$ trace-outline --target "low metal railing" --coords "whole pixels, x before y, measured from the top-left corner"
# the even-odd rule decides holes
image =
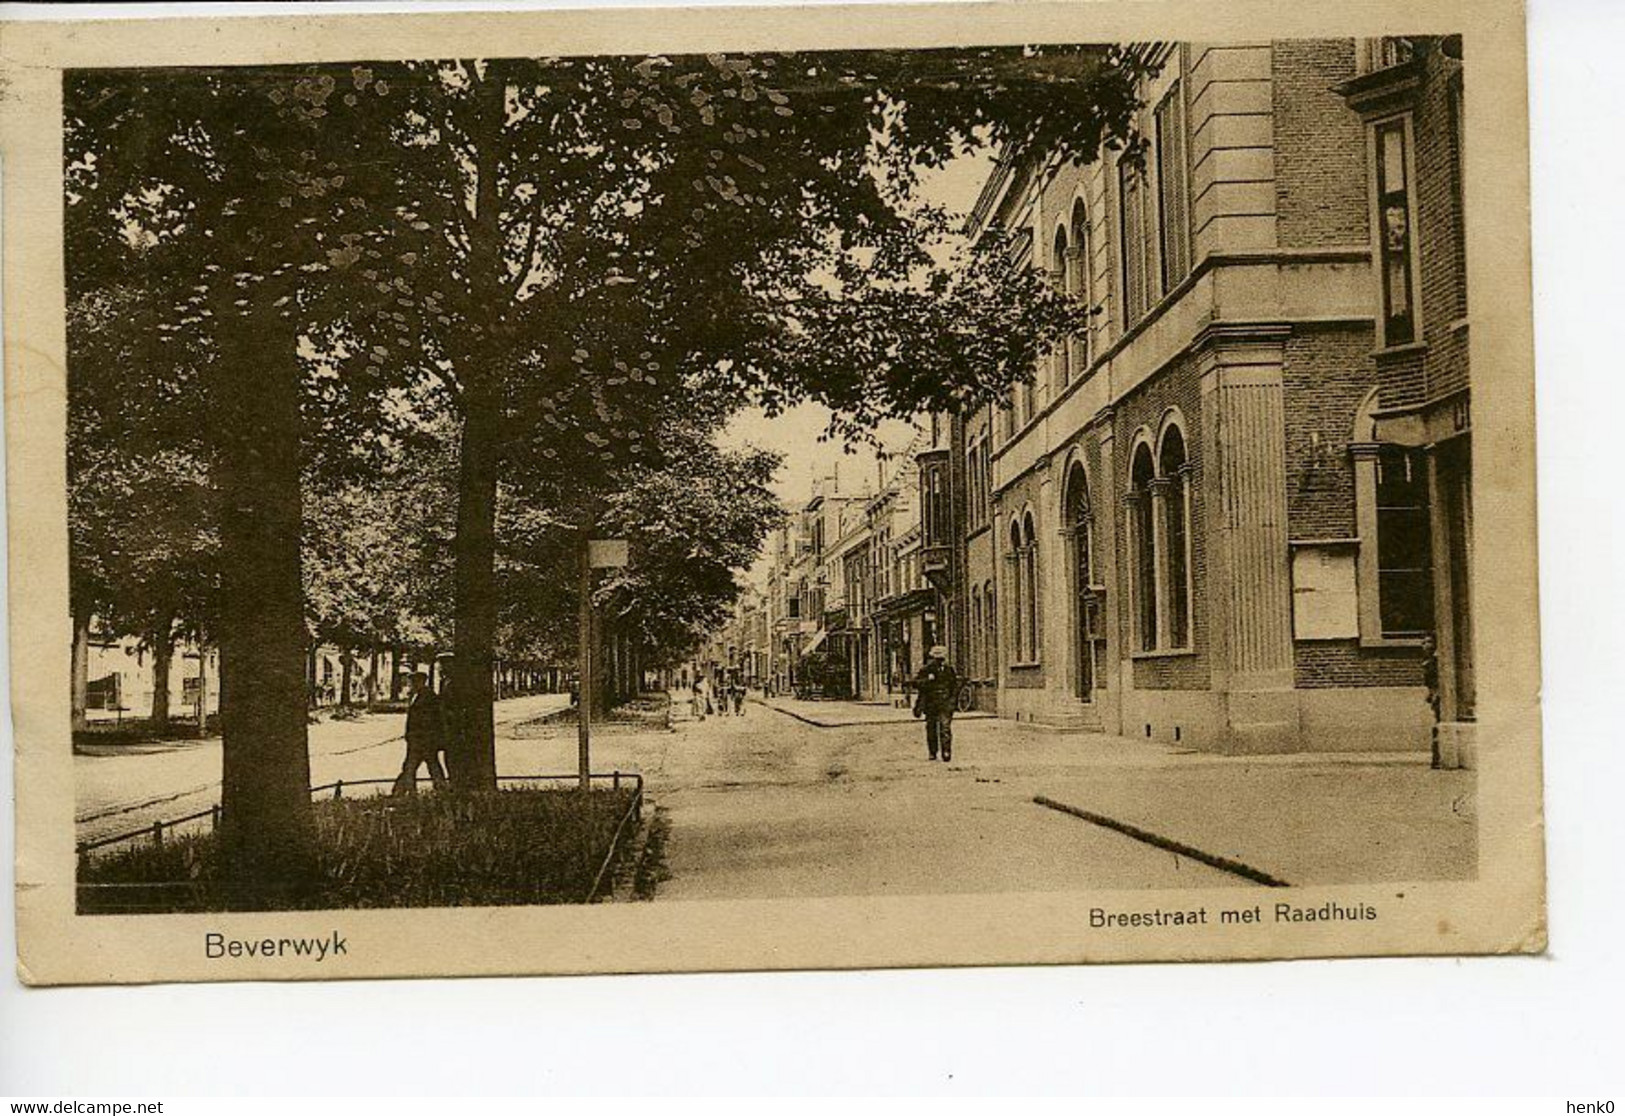
[[[159,820],[138,829],[78,843],[75,850],[81,855],[118,844],[147,837],[159,845],[178,828],[208,820],[210,829],[217,829],[221,819],[221,806],[216,804],[206,809],[176,818]],[[635,772],[617,772],[594,773],[589,776],[591,783],[608,782],[613,790],[621,789],[623,782],[630,782],[635,790],[630,812],[640,819],[644,790],[643,775]],[[346,789],[369,786],[394,786],[398,779],[392,778],[340,780],[309,788],[312,796],[332,791],[332,799],[342,799]],[[498,776],[498,785],[521,783],[576,783],[580,779],[578,774],[558,775],[530,775]],[[433,783],[429,777],[416,777],[415,784]]]

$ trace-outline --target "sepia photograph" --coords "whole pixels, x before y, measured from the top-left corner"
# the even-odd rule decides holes
[[[189,961],[345,965],[353,945],[331,921],[254,923],[255,913],[577,907],[666,928],[713,904],[837,903],[864,921],[887,904],[1063,900],[1078,931],[1161,956],[1206,933],[1219,955],[1293,955],[1282,934],[1318,934],[1306,951],[1403,952],[1404,918],[1429,927],[1424,952],[1541,949],[1538,740],[1526,725],[1479,728],[1476,518],[1486,503],[1474,447],[1481,293],[1470,281],[1468,115],[1478,56],[1462,26],[1422,34],[1199,38],[1176,22],[1131,36],[1061,36],[1053,22],[1026,38],[964,30],[949,44],[530,51],[369,51],[361,40],[251,61],[62,64],[54,136],[61,339],[59,459],[63,545],[52,550],[57,704],[40,739],[63,802],[43,839],[71,854],[70,932],[86,942],[160,916],[195,916]],[[1535,875],[1502,881],[1526,930],[1493,944],[1407,904],[1433,886],[1481,905],[1483,756],[1516,751],[1533,804]],[[676,967],[798,966],[803,956],[742,930],[743,951]],[[1490,506],[1533,530],[1528,476],[1499,471]],[[1495,375],[1526,394],[1533,372],[1503,348]],[[1028,950],[1013,939],[989,959],[1093,959]],[[491,951],[498,971],[552,969]],[[1536,640],[1498,613],[1499,639]],[[13,610],[30,571],[13,558]]]

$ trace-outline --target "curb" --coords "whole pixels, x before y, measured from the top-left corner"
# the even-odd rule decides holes
[[[898,718],[878,720],[834,721],[816,720],[799,712],[761,701],[756,701],[763,707],[790,717],[813,727],[829,729],[838,729],[860,727],[906,726],[921,723],[916,719],[905,720]],[[976,711],[965,714],[956,714],[955,720],[992,720],[992,716]]]
[[[1186,844],[1097,813],[1056,801],[1043,795],[1035,795],[1032,801],[1036,804],[1073,816],[1147,844],[1181,855],[1209,866],[1244,878],[1267,887],[1291,887],[1289,883],[1236,860],[1211,854]]]

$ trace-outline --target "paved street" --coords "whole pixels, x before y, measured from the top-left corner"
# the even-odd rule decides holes
[[[788,713],[753,700],[744,715],[691,720],[681,708],[672,729],[607,724],[595,734],[593,769],[643,772],[651,799],[670,826],[660,899],[727,898],[1250,885],[1247,880],[1031,801],[1040,794],[1298,884],[1471,877],[1476,859],[1472,773],[1430,771],[1423,757],[1402,753],[1220,757],[1101,734],[1059,733],[984,717],[956,721],[954,763],[928,762],[918,721],[849,702],[799,703]],[[116,750],[119,754],[79,755],[79,839],[131,829],[207,807],[218,799],[219,744],[215,741]],[[391,777],[399,766],[400,715],[318,724],[311,729],[313,782]],[[574,725],[536,723],[567,700],[551,694],[498,705],[498,769],[505,774],[569,773],[577,762]]]
[[[1104,734],[1060,733],[993,719],[956,720],[956,760],[948,766],[927,761],[918,721],[823,728],[752,702],[745,716],[676,721],[675,732],[604,736],[595,748],[595,767],[644,771],[654,803],[665,810],[672,826],[667,852],[671,879],[659,889],[661,899],[1127,887],[1248,886],[1246,881],[1031,802],[1038,793],[1299,884],[1469,878],[1476,872],[1475,777],[1471,772],[1429,770],[1425,755],[1391,752],[1227,758]],[[534,741],[530,763],[568,769],[574,738],[560,732],[550,741]],[[867,716],[867,706],[828,701],[817,716],[834,724]]]
[[[956,727],[963,748],[952,765],[928,762],[918,721],[822,728],[752,701],[744,716],[712,716],[701,722],[680,718],[671,732],[607,733],[596,745],[594,768],[643,771],[652,801],[670,820],[666,865],[672,877],[659,887],[658,900],[1196,886],[1249,886],[1246,881],[1030,803],[1031,778],[1015,778],[975,755],[995,740],[1007,747],[999,721],[972,721]],[[573,734],[563,729],[529,744],[529,762],[568,771],[575,747]],[[857,717],[857,708],[821,702],[830,718]]]
[[[76,796],[76,839],[84,841],[135,829],[209,808],[219,800],[221,769],[220,739],[181,740],[139,745],[93,745],[76,749],[74,764]],[[311,726],[309,733],[313,786],[343,780],[391,777],[398,772],[403,755],[402,732],[405,714],[366,715],[353,721],[327,720]],[[499,702],[495,714],[499,729],[567,706],[568,695],[545,694]]]

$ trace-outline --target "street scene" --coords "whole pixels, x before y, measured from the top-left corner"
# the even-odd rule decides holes
[[[599,769],[642,773],[665,834],[650,899],[691,899],[1150,888],[1259,886],[1254,878],[1169,848],[1178,845],[1298,885],[1461,878],[1475,857],[1474,781],[1470,772],[1428,773],[1425,758],[1389,753],[1258,757],[1243,763],[1095,733],[1084,738],[977,716],[955,723],[961,757],[939,769],[926,758],[919,723],[895,710],[855,702],[751,698],[744,714],[606,731],[595,745]],[[81,755],[76,762],[81,790],[80,840],[92,840],[205,808],[218,799],[219,747],[179,741],[168,750]],[[388,715],[312,727],[312,778],[319,784],[391,779],[399,767],[401,717]],[[571,729],[529,723],[555,713],[563,699],[543,695],[497,706],[498,761],[503,772],[566,772],[574,761],[575,735]],[[1039,795],[1145,831],[1138,838],[1034,803]],[[1215,795],[1232,803],[1221,816],[1208,807]]]
[[[64,89],[68,291],[71,719],[81,913],[1269,887],[1476,879],[1478,864],[1470,398],[1459,36],[1226,43],[1166,42],[942,50],[465,60],[211,69],[71,71]]]

